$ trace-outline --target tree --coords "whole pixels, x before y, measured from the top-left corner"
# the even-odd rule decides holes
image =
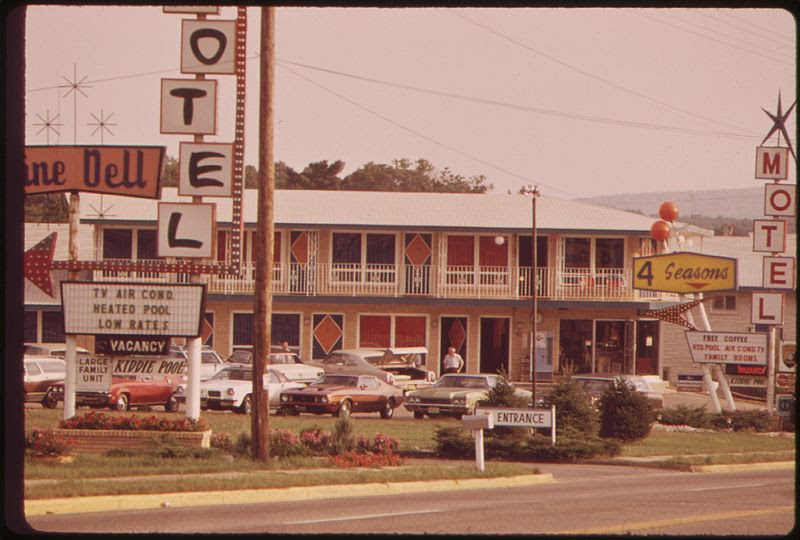
[[[179,178],[179,161],[174,157],[166,155],[163,173],[161,177],[160,184],[163,187],[177,187]]]
[[[69,205],[66,197],[64,193],[43,193],[45,194],[29,195],[25,197],[24,208],[25,222],[30,223],[66,223],[69,219]]]

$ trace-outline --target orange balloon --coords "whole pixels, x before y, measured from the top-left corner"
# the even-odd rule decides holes
[[[676,203],[672,201],[666,201],[661,204],[659,210],[659,215],[662,220],[669,222],[675,221],[678,217],[679,213],[679,209]]]
[[[670,234],[669,225],[666,221],[658,220],[651,225],[650,233],[652,238],[658,241],[664,241],[668,239]]]

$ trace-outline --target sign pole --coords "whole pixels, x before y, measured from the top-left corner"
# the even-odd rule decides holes
[[[476,461],[476,467],[479,471],[483,472],[485,470],[484,451],[484,439],[483,437],[484,433],[484,429],[476,429],[472,430],[474,438]]]
[[[736,411],[735,403],[726,377],[723,370],[719,364],[714,364],[713,369],[717,372],[719,383],[723,391],[723,395],[725,396],[729,410],[732,412]],[[704,303],[701,302],[698,307],[704,330],[711,331],[711,326],[707,314]],[[702,292],[695,296],[699,299],[703,298]]]
[[[768,354],[767,375],[767,394],[766,398],[767,402],[767,411],[769,415],[774,414],[775,392],[776,340],[776,327],[772,324],[769,328],[769,333],[768,346],[769,350]]]
[[[552,418],[551,437],[551,443],[554,448],[556,444],[556,406],[552,404],[551,409]]]
[[[703,374],[703,380],[706,387],[708,389],[713,408],[716,414],[721,414],[722,410],[719,399],[713,386],[713,381],[711,372],[707,363],[702,363],[701,367]],[[695,326],[693,315],[691,310],[686,312],[686,320],[693,326]]]

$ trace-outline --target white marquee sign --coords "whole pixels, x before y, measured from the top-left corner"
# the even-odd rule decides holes
[[[696,363],[738,364],[755,365],[767,365],[767,333],[740,333],[697,331],[686,331],[685,334],[692,359]]]

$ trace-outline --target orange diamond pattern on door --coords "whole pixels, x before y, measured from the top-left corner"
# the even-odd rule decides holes
[[[312,356],[314,360],[320,360],[325,358],[331,351],[342,348],[343,338],[343,314],[315,314],[313,317],[313,337]]]
[[[431,281],[432,243],[432,235],[420,233],[405,233],[405,290],[406,294],[416,294],[425,295],[430,294]]]
[[[443,369],[442,362],[450,346],[454,347],[465,363],[465,367],[464,371],[467,371],[468,360],[467,355],[467,317],[442,317],[440,326],[441,328],[439,358],[439,373],[443,373]]]

